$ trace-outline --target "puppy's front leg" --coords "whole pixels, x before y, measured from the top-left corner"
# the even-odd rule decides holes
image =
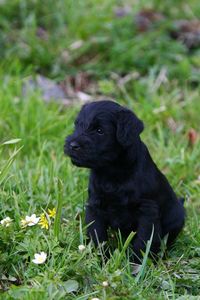
[[[105,222],[103,216],[102,218],[101,214],[96,212],[95,207],[88,205],[86,208],[86,223],[88,226],[87,232],[88,238],[89,236],[97,247],[99,243],[101,243],[107,240],[107,226]]]
[[[141,249],[144,253],[145,251],[147,242],[150,238],[152,233],[153,226],[154,227],[154,231],[153,238],[151,246],[151,252],[155,254],[159,251],[160,247],[161,239],[160,241],[161,233],[161,226],[159,214],[159,210],[158,206],[155,201],[149,200],[144,200],[141,205],[139,209],[140,210],[140,214],[137,231],[136,237],[133,241],[134,261],[134,262],[139,263],[141,262],[142,256]]]

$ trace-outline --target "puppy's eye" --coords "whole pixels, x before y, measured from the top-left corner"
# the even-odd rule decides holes
[[[98,127],[96,131],[97,131],[98,134],[102,135],[104,133],[102,129],[103,128]]]

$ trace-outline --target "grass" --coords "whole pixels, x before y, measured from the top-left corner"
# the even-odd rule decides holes
[[[125,1],[132,6],[131,14],[123,18],[115,18],[113,8],[123,2],[107,1],[75,1],[15,1],[8,3],[1,2],[0,31],[1,46],[0,95],[0,220],[8,216],[14,221],[9,227],[0,226],[0,299],[91,299],[97,297],[101,299],[199,299],[200,289],[200,274],[199,259],[200,253],[199,212],[200,185],[197,180],[200,173],[200,154],[199,139],[192,146],[188,139],[188,131],[192,128],[199,132],[199,49],[189,52],[185,46],[169,37],[168,30],[174,20],[182,18],[191,19],[200,15],[198,2],[193,0],[187,6],[184,1],[167,1],[162,4],[158,1]],[[101,249],[96,250],[89,244],[84,251],[80,252],[78,246],[86,243],[84,216],[84,207],[87,196],[88,171],[72,166],[69,159],[64,157],[63,152],[64,139],[73,129],[73,122],[80,105],[65,107],[55,102],[46,104],[37,90],[25,96],[21,93],[25,77],[39,72],[58,81],[63,80],[67,75],[74,76],[81,71],[87,72],[95,81],[98,87],[98,92],[131,108],[144,120],[145,130],[142,136],[159,168],[165,173],[178,195],[184,196],[187,213],[186,226],[165,260],[160,260],[156,266],[148,259],[137,277],[131,276],[131,267],[125,253],[129,240],[123,245],[119,235],[113,238],[113,254],[107,263],[101,262],[102,255]],[[166,15],[166,20],[149,31],[142,34],[137,32],[133,20],[135,14],[144,7],[154,7]],[[37,225],[22,229],[19,221],[26,216],[34,213],[38,216],[57,206],[56,220],[50,219],[51,223],[48,230]],[[47,262],[42,265],[33,265],[34,254],[42,251],[47,252]],[[131,72],[138,72],[137,78],[121,84],[120,79]],[[69,47],[77,40],[82,40],[82,47],[73,50]],[[166,70],[167,81],[160,81],[161,70]],[[45,37],[38,36],[39,26],[44,30]],[[175,122],[175,130],[171,127],[170,119]],[[19,138],[8,145],[4,142]],[[107,288],[102,285],[103,281],[109,282]],[[165,108],[159,112],[160,106]]]

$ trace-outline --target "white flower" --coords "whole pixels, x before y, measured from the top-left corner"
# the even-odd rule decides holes
[[[109,283],[107,281],[103,281],[102,284],[103,287],[108,287]]]
[[[22,219],[20,222],[20,223],[23,228],[27,226],[28,226],[28,224],[26,220],[27,219]]]
[[[101,300],[98,298],[93,298],[90,300]]]
[[[78,248],[80,252],[83,252],[84,251],[86,247],[83,245],[79,245]]]
[[[31,216],[26,216],[25,219],[22,219],[21,222],[22,227],[30,226],[34,226],[35,225],[39,222],[40,218],[41,217],[36,217],[36,214],[32,214]]]
[[[12,219],[9,217],[5,217],[7,218],[2,219],[0,223],[1,223],[2,226],[9,227],[11,225]]]
[[[37,253],[34,255],[34,259],[32,261],[33,263],[38,264],[42,264],[46,261],[47,255],[45,252],[39,252],[41,253]]]

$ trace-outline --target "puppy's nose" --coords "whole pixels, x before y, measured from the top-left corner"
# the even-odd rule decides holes
[[[80,149],[80,145],[75,141],[71,141],[73,142],[70,142],[70,146],[71,150],[78,151]]]

